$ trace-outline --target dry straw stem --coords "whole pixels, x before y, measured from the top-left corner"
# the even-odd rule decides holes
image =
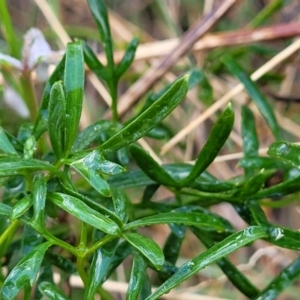
[[[212,105],[201,115],[190,123],[185,127],[176,135],[165,144],[161,149],[161,153],[162,155],[168,152],[175,145],[182,140],[185,136],[208,118],[218,110],[228,103],[230,99],[231,99],[240,93],[244,88],[243,84],[238,84],[226,94],[217,101]],[[257,70],[251,75],[251,80],[255,81],[271,70],[298,50],[300,49],[300,39],[297,40],[274,57]]]
[[[283,24],[279,24],[272,26],[264,27],[253,30],[247,29],[237,30],[219,33],[206,34],[206,35],[193,45],[191,51],[194,52],[221,47],[253,43],[256,42],[296,36],[300,34],[300,22],[292,22],[294,23]],[[154,58],[158,58],[167,55],[176,47],[181,43],[179,38],[166,39],[168,40],[150,42],[148,43],[140,44],[135,55],[134,61],[148,60]],[[116,63],[120,62],[124,54],[124,51],[116,51],[114,55],[114,59]],[[105,55],[102,53],[97,56],[101,62],[105,64],[106,60]]]
[[[224,14],[237,0],[227,0],[227,1],[218,2],[221,3],[217,8],[197,22],[194,26],[189,29],[183,37],[179,45],[173,48],[171,52],[166,56],[161,58],[154,66],[149,69],[143,77],[134,84],[121,96],[119,100],[118,111],[119,116],[121,116],[143,95],[148,91],[150,87],[168,71],[178,60],[181,57],[186,53],[190,51],[191,48],[199,38],[203,36]]]

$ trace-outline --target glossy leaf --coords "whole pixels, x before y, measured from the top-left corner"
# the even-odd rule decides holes
[[[94,296],[99,286],[104,282],[114,255],[118,244],[119,239],[114,239],[114,240],[106,244],[97,250],[94,254],[91,266],[89,270],[89,277],[87,287],[86,285],[84,300],[94,300]]]
[[[44,282],[46,281],[42,282],[41,282],[38,287],[40,291],[43,295],[47,297],[47,299],[54,300],[69,300],[69,298],[63,294],[63,292],[55,285],[49,282]]]
[[[180,181],[180,186],[183,187],[194,180],[210,165],[224,145],[231,132],[233,126],[234,120],[234,112],[230,103],[225,110],[218,119],[214,125],[211,131],[207,141],[204,146],[200,152],[193,168],[190,173],[187,177]]]
[[[238,289],[245,295],[251,299],[258,295],[259,291],[248,279],[244,274],[240,271],[226,258],[221,258],[216,262],[221,269],[234,286]],[[201,230],[197,228],[191,228],[192,231],[203,244],[208,248],[212,247],[215,243],[211,240],[210,236]]]
[[[83,44],[82,42],[84,58],[85,62],[91,71],[92,70],[97,76],[97,77],[102,79],[106,81],[108,81],[109,78],[105,66],[99,61],[97,57],[87,43],[83,42]]]
[[[164,262],[164,258],[163,253],[159,246],[152,240],[146,237],[136,233],[124,233],[123,236],[127,241],[143,255],[152,263],[157,270],[161,269]]]
[[[115,72],[116,77],[119,79],[126,71],[132,63],[134,59],[135,53],[138,46],[139,42],[137,38],[133,38],[129,44],[128,44],[123,57],[122,58],[121,62],[117,65]]]
[[[181,224],[200,227],[216,228],[218,230],[224,230],[224,226],[220,220],[212,216],[201,213],[189,212],[172,212],[168,213],[162,213],[158,215],[151,216],[140,219],[127,224],[124,226],[124,230],[130,230],[145,226],[149,226],[155,224]]]
[[[140,293],[140,300],[145,300],[150,294],[151,296],[151,283],[148,275],[147,272],[145,272],[144,277],[143,285],[142,285]]]
[[[273,157],[277,158],[295,167],[300,168],[300,146],[292,143],[286,142],[275,142],[270,145],[268,150],[268,154]]]
[[[184,98],[187,92],[188,86],[188,76],[184,76],[176,81],[165,94],[150,107],[124,128],[99,147],[99,148],[103,153],[107,153],[115,151],[134,142],[143,136],[158,124],[178,106]]]
[[[38,274],[42,260],[46,251],[52,244],[51,242],[46,242],[36,247],[29,253],[25,257],[20,260],[18,264],[14,267],[5,280],[2,287],[1,294],[3,300],[8,300],[12,299],[17,296],[21,289],[28,283],[32,286],[34,283]]]
[[[26,171],[43,170],[52,172],[57,173],[58,171],[55,167],[48,163],[39,160],[33,159],[10,158],[0,158],[0,176],[6,176],[15,175],[20,173],[20,171]]]
[[[0,125],[0,148],[3,152],[8,154],[17,155],[17,152],[14,147],[11,143],[2,127]]]
[[[84,83],[84,64],[82,47],[81,42],[76,42],[74,43],[68,43],[66,51],[66,58],[64,78],[63,83],[64,83],[66,103],[66,148],[65,150],[67,154],[72,147],[77,134],[81,114],[82,106]]]
[[[130,278],[127,291],[126,294],[126,300],[134,300],[138,299],[138,296],[142,287],[146,271],[147,266],[145,262],[143,257],[139,255],[135,255],[133,261]]]
[[[285,163],[279,160],[272,157],[244,157],[238,162],[238,166],[249,169],[287,169],[287,167]]]
[[[187,262],[171,277],[163,284],[153,293],[146,300],[153,300],[158,298],[164,294],[168,292],[175,287],[210,264],[227,255],[249,243],[255,240],[266,237],[266,234],[262,228],[257,226],[253,226],[233,234],[227,238],[220,242],[216,244],[208,250],[201,254],[195,258]]]
[[[266,300],[271,299],[276,299],[279,294],[290,285],[297,279],[299,278],[300,274],[300,258],[298,258],[289,265],[283,270],[281,271],[279,275],[274,278],[268,285],[258,296],[256,299]]]
[[[11,212],[11,219],[13,220],[18,218],[25,214],[29,209],[32,205],[32,197],[28,195],[27,195],[16,203],[13,208]]]
[[[280,128],[278,124],[273,110],[271,106],[267,101],[265,97],[261,92],[257,86],[246,73],[236,61],[226,56],[223,60],[226,66],[232,74],[234,74],[241,82],[244,86],[249,95],[255,104],[265,120],[273,134],[276,139],[280,139]]]
[[[64,152],[65,148],[66,136],[65,137],[66,131],[66,100],[63,85],[61,81],[59,81],[54,83],[51,89],[50,96],[48,112],[49,116],[48,125],[48,130],[51,143],[53,150],[57,160],[61,158]]]
[[[48,198],[54,203],[72,215],[86,223],[106,233],[113,235],[119,235],[120,230],[117,224],[105,216],[92,209],[84,203],[75,197],[60,193],[48,193]]]
[[[63,80],[65,65],[65,54],[62,59],[56,67],[54,71],[48,80],[46,84],[43,92],[42,99],[40,107],[38,116],[34,125],[34,127],[32,133],[35,137],[37,139],[47,130],[48,126],[48,111],[50,96],[51,89],[53,84],[58,81]]]
[[[115,213],[123,223],[127,223],[128,217],[128,202],[129,202],[126,194],[124,190],[125,189],[114,187],[112,189],[111,187],[112,198],[114,205]]]
[[[96,171],[85,166],[85,164],[78,162],[76,162],[72,164],[73,168],[87,180],[90,185],[98,191],[101,195],[105,197],[109,197],[111,194],[110,192],[110,188],[106,180]]]
[[[177,182],[170,176],[168,172],[159,165],[146,151],[139,147],[134,145],[131,145],[129,149],[130,149],[130,153],[132,157],[133,157],[140,169],[144,171],[147,176],[158,183],[161,184],[168,186],[177,186]]]
[[[83,150],[86,148],[98,138],[102,132],[104,132],[112,128],[114,126],[113,125],[112,121],[108,120],[101,120],[97,122],[96,122],[91,125],[87,127],[81,132],[80,132],[75,141],[72,148],[72,152],[75,152]]]
[[[44,219],[45,209],[46,196],[47,192],[46,180],[43,174],[39,174],[34,177],[33,184],[33,193],[32,198],[33,202],[34,214],[32,220],[33,224],[38,228],[42,229],[45,225]]]

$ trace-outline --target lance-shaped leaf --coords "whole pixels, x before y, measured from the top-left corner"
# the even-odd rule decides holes
[[[146,151],[139,147],[131,144],[130,148],[130,152],[132,157],[133,157],[137,164],[140,168],[142,170],[152,179],[158,183],[163,185],[176,187],[177,183],[166,170],[161,167]]]
[[[278,159],[276,159],[272,157],[244,157],[238,162],[238,166],[249,169],[287,169],[291,167],[289,166],[288,166],[282,161]]]
[[[57,160],[61,158],[63,153],[65,149],[65,145],[66,117],[66,100],[64,92],[63,85],[61,81],[54,83],[51,89],[50,96],[48,112],[49,113],[48,128],[50,140],[52,145],[53,151],[57,159]]]
[[[0,177],[14,175],[19,174],[23,171],[29,171],[40,170],[49,171],[54,173],[58,173],[59,171],[52,165],[48,163],[39,160],[33,159],[10,158],[2,158],[4,159],[0,159]]]
[[[12,209],[9,205],[2,203],[0,203],[0,215],[3,216],[9,217],[12,211]]]
[[[202,149],[199,154],[194,166],[191,171],[189,175],[179,183],[181,187],[185,186],[189,183],[193,181],[209,166],[215,158],[224,145],[232,129],[234,121],[234,112],[230,103],[225,110],[218,119],[214,125],[211,131],[207,141]]]
[[[43,281],[45,282],[41,282],[38,287],[40,292],[49,299],[52,300],[69,300],[69,298],[65,295],[63,293],[57,286],[49,282]]]
[[[226,66],[232,74],[234,74],[241,82],[244,86],[249,95],[255,104],[265,120],[273,134],[276,139],[280,139],[281,131],[274,114],[274,112],[271,106],[267,101],[263,94],[262,94],[257,86],[246,73],[236,61],[228,57],[226,57],[223,59]]]
[[[297,279],[299,278],[300,274],[300,258],[298,258],[280,272],[280,274],[273,279],[268,285],[258,296],[256,299],[276,299],[277,296]]]
[[[88,4],[93,17],[95,19],[100,35],[100,37],[104,47],[108,63],[108,65],[111,69],[114,66],[112,41],[109,23],[108,20],[108,14],[106,6],[103,0],[88,0]]]
[[[144,136],[148,132],[158,124],[178,106],[184,98],[187,92],[188,88],[188,76],[186,75],[176,81],[160,99],[159,99],[140,115],[137,118],[99,147],[100,150],[104,153],[108,153],[119,149],[130,144]]]
[[[114,205],[115,213],[123,223],[126,223],[128,219],[128,211],[127,213],[128,205],[128,199],[124,189],[116,187],[112,187],[114,188],[111,188],[112,198]]]
[[[127,291],[126,294],[126,300],[134,300],[138,299],[138,296],[141,290],[146,272],[146,269],[147,265],[143,257],[139,255],[135,255],[133,261],[130,278]]]
[[[42,101],[40,107],[38,116],[34,125],[34,127],[32,133],[35,137],[37,139],[47,130],[48,126],[48,111],[50,96],[51,89],[53,84],[58,81],[63,80],[65,65],[65,56],[63,56],[62,60],[61,60],[48,80],[45,86],[42,97]]]
[[[80,200],[72,196],[60,193],[49,193],[48,198],[54,203],[72,215],[83,221],[104,232],[110,234],[119,235],[120,230],[117,224],[105,216],[96,211],[92,209]]]
[[[33,136],[29,136],[26,140],[24,144],[24,150],[23,148],[24,157],[25,159],[29,159],[33,158],[33,156],[37,148],[36,141],[35,137]]]
[[[153,300],[158,298],[172,289],[178,285],[210,264],[227,255],[249,243],[261,238],[266,237],[266,234],[262,228],[257,226],[253,226],[233,234],[222,241],[216,244],[208,250],[201,254],[195,258],[187,262],[171,277],[145,300]]]
[[[234,286],[238,289],[245,295],[251,299],[258,295],[259,291],[248,279],[242,272],[237,269],[227,258],[221,258],[216,262],[221,269]],[[212,247],[215,243],[211,240],[210,236],[201,230],[193,227],[194,228],[190,228],[192,231],[203,244],[208,248]]]
[[[272,157],[278,158],[279,159],[294,167],[300,168],[300,146],[292,143],[286,142],[275,142],[270,145],[268,150],[268,154]]]
[[[137,38],[133,38],[129,44],[128,44],[123,57],[121,61],[116,68],[115,73],[115,75],[118,79],[124,74],[131,64],[134,58],[137,47],[139,43],[138,39]]]
[[[87,167],[82,163],[78,162],[74,162],[76,163],[72,163],[72,167],[87,180],[88,183],[99,192],[102,196],[106,197],[110,197],[111,193],[110,192],[110,188],[106,180],[96,171]]]
[[[258,156],[258,152],[259,144],[257,135],[256,130],[255,121],[253,113],[250,108],[246,107],[248,106],[243,106],[242,109],[242,129],[243,147],[244,157],[254,157]],[[255,171],[251,168],[245,168],[245,170],[244,170],[246,178],[253,176],[254,172]]]
[[[98,59],[96,55],[94,54],[93,50],[89,47],[87,43],[83,42],[83,44],[82,42],[84,58],[85,62],[91,71],[92,70],[97,76],[97,77],[102,79],[106,81],[107,82],[109,78],[108,75],[107,71],[105,67]]]
[[[83,95],[84,85],[84,64],[82,47],[81,42],[77,42],[73,43],[68,43],[66,53],[66,58],[64,78],[63,83],[64,83],[66,102],[66,150],[67,155],[70,150],[76,137],[81,114],[82,106]]]
[[[45,225],[44,222],[45,206],[47,190],[46,180],[43,174],[39,174],[34,177],[33,184],[33,193],[32,198],[33,202],[34,214],[32,220],[33,224],[38,228],[42,229]]]
[[[11,143],[2,127],[0,125],[0,148],[3,152],[8,154],[17,155],[17,152]]]
[[[172,212],[168,213],[160,213],[162,214],[147,217],[131,222],[124,226],[124,230],[130,230],[135,229],[140,227],[149,226],[155,224],[181,224],[199,227],[203,227],[214,228],[218,230],[224,230],[224,226],[220,219],[216,218],[213,216],[202,213],[190,212]]]
[[[85,149],[99,137],[101,133],[106,131],[112,128],[114,126],[113,125],[112,121],[108,120],[100,120],[87,127],[81,132],[78,135],[74,143],[72,148],[72,152],[77,152]]]
[[[106,244],[97,250],[94,254],[91,266],[89,270],[89,277],[87,287],[86,285],[84,300],[94,300],[94,296],[96,292],[99,287],[105,280],[115,253],[117,245],[119,240],[115,238],[114,240]]]
[[[7,300],[14,299],[23,287],[29,282],[32,287],[35,281],[40,268],[41,263],[44,257],[46,250],[53,244],[50,242],[46,242],[36,247],[23,258],[20,261],[12,270],[4,282],[2,286],[1,295],[3,300]]]
[[[11,212],[11,219],[13,220],[18,218],[25,214],[32,205],[32,197],[29,195],[27,195],[16,203],[13,208]]]
[[[162,251],[158,245],[152,240],[142,235],[135,233],[124,233],[123,236],[129,243],[148,259],[158,271],[162,268],[164,261],[164,256]]]

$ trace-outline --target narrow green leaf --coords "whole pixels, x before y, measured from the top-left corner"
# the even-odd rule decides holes
[[[146,237],[136,233],[124,233],[123,236],[129,243],[148,259],[154,266],[157,270],[161,269],[164,262],[164,258],[163,253],[159,246],[152,240]]]
[[[52,300],[69,300],[69,298],[63,294],[63,292],[55,285],[49,282],[44,282],[46,281],[42,282],[41,282],[38,287],[40,292],[49,299]]]
[[[35,281],[39,271],[41,263],[44,257],[46,250],[53,244],[50,242],[46,242],[36,247],[22,259],[19,262],[12,270],[8,276],[5,280],[2,287],[1,294],[3,300],[7,300],[14,299],[23,287],[29,282],[32,287]]]
[[[65,148],[65,142],[66,136],[65,138],[66,124],[66,100],[65,96],[62,82],[59,81],[54,83],[51,89],[50,96],[48,112],[49,114],[48,127],[49,135],[53,150],[58,161],[64,152]]]
[[[101,40],[105,51],[108,63],[108,67],[109,66],[112,68],[114,66],[112,41],[109,23],[108,18],[108,14],[106,6],[103,0],[88,0],[88,4],[93,17],[95,19],[100,35]]]
[[[84,64],[82,47],[81,42],[77,42],[73,43],[68,43],[66,53],[66,58],[64,78],[63,83],[64,83],[66,102],[66,148],[65,150],[67,154],[72,147],[77,134],[81,114],[82,106],[83,95],[84,85]]]
[[[5,153],[15,155],[17,154],[17,152],[14,147],[11,143],[2,127],[0,125],[0,149]]]
[[[234,286],[238,289],[245,295],[249,298],[251,299],[258,295],[259,291],[248,279],[245,275],[241,272],[226,258],[221,258],[216,262],[221,269]],[[212,247],[215,243],[211,240],[209,234],[207,234],[201,230],[197,228],[191,228],[192,231],[203,244],[208,248]]]
[[[128,199],[124,189],[115,187],[114,186],[111,190],[113,203],[114,203],[115,213],[123,223],[127,223],[128,217]]]
[[[147,266],[145,262],[143,257],[139,255],[135,255],[133,261],[130,278],[127,291],[126,294],[126,300],[135,300],[137,299],[142,287],[146,271]]]
[[[97,57],[87,43],[83,42],[83,44],[82,42],[84,58],[85,62],[90,69],[91,70],[95,73],[97,77],[106,81],[106,83],[109,79],[109,77],[106,69],[103,65],[98,59]]]
[[[238,78],[244,86],[249,95],[254,102],[260,112],[268,125],[274,136],[277,140],[280,139],[281,131],[275,117],[274,112],[271,106],[267,101],[263,94],[262,94],[257,86],[246,73],[236,61],[226,56],[223,60],[228,70]]]
[[[120,230],[117,224],[105,216],[92,209],[80,200],[72,196],[60,193],[48,193],[48,198],[54,203],[72,215],[83,221],[88,224],[89,224],[98,229],[106,233],[114,235],[120,235]]]
[[[1,158],[0,161],[0,176],[6,176],[15,175],[20,173],[20,171],[31,170],[41,170],[48,171],[56,173],[58,173],[58,170],[52,165],[46,162],[34,159],[9,158]]]
[[[168,172],[159,165],[147,152],[140,147],[133,145],[131,145],[129,149],[130,151],[131,156],[133,157],[137,164],[140,168],[142,170],[147,174],[147,176],[158,183],[163,185],[176,187],[177,186],[177,182],[170,176]]]
[[[84,163],[76,162],[72,164],[72,168],[73,168],[86,179],[89,184],[99,192],[102,196],[106,197],[110,197],[111,193],[110,188],[106,180],[99,174],[95,170],[91,169],[84,165]]]
[[[214,102],[214,98],[213,89],[207,77],[203,71],[202,72],[202,77],[200,82],[199,83],[199,98],[204,104],[207,107],[211,106]]]
[[[299,168],[300,168],[300,146],[292,143],[286,142],[274,142],[269,146],[268,153],[271,157],[277,158],[292,166]]]
[[[99,148],[103,153],[107,153],[115,151],[134,142],[142,137],[153,128],[158,124],[178,106],[184,98],[187,92],[188,88],[188,76],[184,76],[176,81],[162,97],[153,104],[133,121],[103,144]]]
[[[147,273],[148,272],[145,272],[143,284],[140,292],[140,300],[145,300],[150,294],[151,296],[151,284],[150,279]]]
[[[272,157],[244,157],[238,162],[238,166],[249,169],[287,169],[287,165],[282,161],[274,158]]]
[[[108,273],[110,265],[114,256],[119,239],[114,239],[114,240],[106,244],[97,250],[94,255],[91,266],[89,270],[89,277],[87,287],[86,285],[84,300],[94,300],[94,296],[97,290],[101,284],[105,281],[107,273]]]
[[[45,256],[45,258],[50,265],[53,265],[65,272],[69,274],[75,273],[77,271],[76,266],[71,260],[60,255],[54,252],[50,251],[48,251]]]
[[[245,245],[258,239],[266,237],[266,234],[262,228],[257,226],[252,226],[233,234],[227,238],[226,238],[195,258],[189,261],[179,268],[179,270],[163,284],[153,293],[145,300],[153,300],[158,298],[164,294],[168,292],[175,287],[210,264],[229,254]]]
[[[10,216],[12,212],[12,208],[8,205],[3,203],[0,203],[0,215],[3,216],[9,217]]]
[[[33,202],[34,212],[32,220],[33,224],[38,228],[42,229],[45,225],[44,218],[45,210],[45,206],[47,190],[46,180],[43,174],[38,174],[34,177],[33,184],[33,193],[32,198]]]
[[[38,140],[41,135],[47,130],[48,126],[48,111],[50,96],[51,89],[53,84],[58,81],[63,80],[65,65],[65,54],[62,59],[56,67],[54,71],[48,80],[45,86],[42,97],[42,101],[40,107],[38,116],[34,125],[34,127],[32,133],[35,137]]]
[[[162,213],[158,215],[151,216],[140,219],[127,224],[124,226],[124,230],[130,230],[145,226],[149,226],[155,224],[181,224],[199,227],[203,227],[214,228],[218,230],[224,230],[224,226],[222,222],[217,218],[216,218],[211,215],[207,215],[203,213],[189,212],[172,212],[168,213]]]
[[[193,168],[188,176],[179,182],[180,186],[183,187],[194,180],[210,165],[224,145],[226,141],[229,136],[233,126],[234,120],[234,112],[230,103],[225,110],[218,119],[214,125],[211,131],[207,141],[204,146],[200,152]]]
[[[268,285],[258,296],[256,299],[267,300],[272,299],[276,299],[278,295],[290,285],[297,279],[299,278],[300,274],[300,258],[298,258],[294,261],[283,270],[281,271],[279,275],[274,278]]]
[[[116,68],[115,73],[116,78],[118,78],[118,79],[124,74],[131,64],[134,59],[135,53],[139,43],[139,41],[137,38],[133,38],[129,44],[128,44],[123,57],[121,61]]]
[[[11,212],[11,219],[13,220],[18,218],[25,214],[32,205],[32,197],[29,195],[27,195],[16,203],[13,208]]]
[[[87,127],[81,132],[80,132],[75,141],[72,148],[72,152],[77,152],[85,149],[99,137],[101,133],[106,131],[112,128],[114,126],[113,125],[112,121],[108,120],[100,120],[91,125]]]

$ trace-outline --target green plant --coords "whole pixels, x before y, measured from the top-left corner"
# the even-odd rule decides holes
[[[281,132],[271,107],[257,87],[238,64],[230,57],[225,57],[222,62],[243,84],[263,116],[277,141],[269,147],[269,157],[259,157],[258,151],[259,146],[253,112],[246,106],[242,107],[243,157],[238,164],[244,168],[244,175],[225,181],[218,180],[206,171],[224,145],[233,127],[234,113],[230,103],[219,116],[194,165],[183,163],[160,165],[144,150],[136,145],[136,141],[153,130],[183,101],[189,88],[200,82],[208,85],[203,73],[196,70],[182,76],[160,93],[148,96],[146,104],[132,121],[124,124],[118,122],[117,109],[117,86],[120,78],[131,64],[137,47],[136,38],[129,44],[121,62],[116,66],[113,59],[113,48],[106,8],[102,1],[89,0],[89,5],[98,27],[107,58],[107,66],[103,65],[86,43],[80,42],[69,43],[64,56],[46,83],[38,113],[34,110],[35,103],[28,104],[34,122],[33,126],[22,127],[17,138],[0,127],[0,182],[4,189],[0,208],[0,253],[2,268],[9,271],[8,275],[0,274],[1,299],[14,299],[23,289],[24,299],[39,299],[44,296],[50,299],[69,299],[53,281],[54,266],[58,269],[62,277],[78,273],[84,285],[84,299],[94,299],[95,294],[101,295],[102,299],[114,299],[102,286],[128,256],[133,257],[126,299],[155,299],[168,292],[210,264],[216,263],[236,288],[247,297],[253,299],[273,299],[287,286],[300,276],[300,260],[296,259],[269,283],[264,289],[260,290],[225,257],[229,254],[259,239],[264,239],[274,245],[295,250],[300,250],[300,232],[272,224],[266,218],[262,205],[269,205],[261,199],[291,194],[299,191],[299,159],[300,149],[297,145],[279,141]],[[113,120],[100,120],[78,133],[84,90],[84,62],[102,80],[107,83],[112,99]],[[191,231],[208,249],[177,268],[176,264],[187,230]],[[230,203],[249,226],[241,231],[236,231],[230,222],[209,210],[210,206],[224,201]],[[162,250],[153,240],[139,232],[140,228],[156,224],[168,224],[171,231]],[[159,186],[164,186],[174,195],[171,200],[151,201]],[[74,242],[65,239],[70,231],[70,223],[60,221],[68,216],[81,229]],[[128,188],[143,188],[143,197],[138,203],[132,200],[124,190]],[[270,187],[264,185],[279,170],[285,173],[283,182]],[[149,267],[157,274],[159,285],[158,290],[151,291],[152,284],[146,272]],[[138,170],[130,171],[129,154],[138,166]],[[49,136],[52,149],[47,149],[46,131]],[[15,49],[15,42],[13,38],[10,45]],[[28,97],[28,101],[36,100]]]

